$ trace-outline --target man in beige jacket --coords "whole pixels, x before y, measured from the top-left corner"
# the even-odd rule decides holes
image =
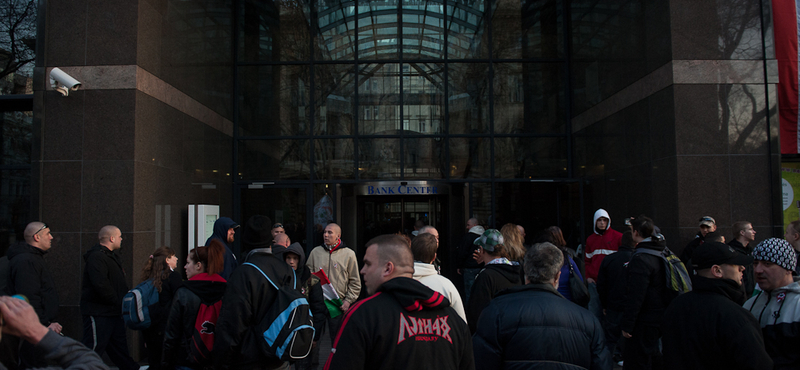
[[[361,289],[361,283],[356,255],[354,251],[346,246],[341,239],[341,229],[339,225],[332,223],[326,226],[323,233],[323,245],[315,247],[310,254],[306,266],[313,272],[323,270],[342,301],[341,311],[347,312],[352,304],[357,300]],[[327,317],[328,327],[330,331],[331,341],[335,340],[344,315],[339,315],[335,317]]]

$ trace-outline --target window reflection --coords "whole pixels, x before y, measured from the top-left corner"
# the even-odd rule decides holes
[[[30,170],[4,170],[0,172],[0,251],[4,251],[12,244],[23,239],[23,232],[25,227],[30,220],[30,190],[31,174]]]
[[[13,111],[11,112],[3,112],[2,119],[2,129],[0,132],[0,143],[2,151],[2,160],[0,164],[5,165],[31,165],[32,135],[32,124],[33,116],[31,111]]]
[[[359,140],[359,166],[358,170],[360,179],[396,179],[400,177],[400,140],[395,138],[375,138]]]
[[[316,95],[314,100],[316,116],[314,135],[351,135],[353,131],[355,100],[353,95],[355,78],[354,66],[345,64],[335,64],[331,65],[315,65],[315,89]]]
[[[494,127],[496,133],[564,133],[564,124],[565,98],[563,69],[561,63],[495,63],[494,90]]]
[[[411,63],[404,64],[403,77],[403,128],[407,133],[430,134],[438,134],[443,132],[444,112],[444,65],[440,63]]]
[[[240,94],[239,117],[240,136],[280,136],[308,134],[310,115],[310,87],[309,66],[284,65],[276,66],[244,67],[240,68],[240,87],[243,92]]]
[[[447,1],[448,33],[448,57],[452,59],[483,58],[488,57],[488,48],[484,38],[486,34],[485,30],[486,24],[484,17],[485,10],[483,1],[479,0],[459,0],[455,1]]]
[[[489,129],[489,65],[485,63],[451,63],[449,74],[449,93],[448,100],[450,120],[449,130],[451,134],[482,133],[488,133]]]
[[[310,177],[308,140],[241,140],[239,144],[239,179],[252,180],[304,179],[308,179]]]
[[[353,139],[316,139],[314,142],[315,178],[320,179],[354,179],[354,169],[353,164],[355,159],[354,154],[354,144]]]
[[[394,63],[374,63],[359,66],[359,130],[361,134],[371,135],[376,134],[397,134],[402,128],[402,123],[400,115],[400,64]]]
[[[513,137],[515,138],[495,138],[495,177],[508,178],[534,178],[567,177],[566,142],[564,138],[553,138],[549,137],[537,138]]]
[[[239,49],[239,59],[246,61],[301,61],[310,59],[309,47],[310,43],[309,23],[306,15],[310,13],[306,2],[301,0],[270,1],[250,0],[243,0],[241,6]]]
[[[441,137],[431,138],[407,138],[403,140],[404,146],[404,176],[408,179],[412,178],[427,179],[438,179],[445,178],[446,174],[446,166],[444,145],[445,141]]]
[[[473,137],[469,138],[454,138],[450,139],[450,167],[449,169],[451,178],[489,178],[491,169],[490,139],[482,137]]]

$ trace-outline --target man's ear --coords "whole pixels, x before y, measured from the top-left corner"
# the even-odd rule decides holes
[[[393,263],[394,262],[388,261],[384,266],[382,274],[384,277],[387,276],[391,276],[393,273],[396,267]]]

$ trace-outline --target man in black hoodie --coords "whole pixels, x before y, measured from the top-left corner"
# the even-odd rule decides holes
[[[10,295],[20,294],[26,297],[38,316],[40,323],[59,335],[62,329],[61,325],[55,321],[57,317],[59,304],[58,297],[52,277],[43,256],[50,250],[53,237],[49,228],[43,222],[30,222],[24,230],[25,243],[14,244],[8,251],[9,269],[5,294]],[[20,348],[20,360],[22,368],[43,367],[48,364],[41,355],[34,352],[34,346],[27,341],[23,341]]]
[[[129,289],[120,257],[114,252],[121,248],[122,235],[119,227],[108,225],[102,228],[98,234],[99,242],[84,255],[85,264],[80,305],[84,329],[83,344],[97,352],[101,357],[107,348],[110,359],[121,369],[126,370],[139,370],[139,365],[130,357],[127,345],[126,330],[122,315],[122,299]]]
[[[217,323],[214,344],[214,357],[215,369],[288,369],[288,363],[274,357],[268,357],[261,349],[262,334],[255,330],[265,316],[278,295],[277,291],[263,275],[261,271],[279,286],[293,283],[294,273],[290,267],[271,253],[271,221],[269,217],[257,215],[251,217],[247,222],[242,233],[242,251],[245,255],[243,264],[234,271],[228,281]]]
[[[314,341],[312,351],[307,357],[295,363],[295,369],[299,370],[316,369],[318,364],[319,352],[318,340],[320,340],[324,325],[326,321],[327,308],[324,301],[323,293],[319,278],[311,274],[310,270],[305,265],[305,254],[302,247],[299,243],[294,243],[284,248],[279,257],[285,261],[295,272],[297,280],[297,286],[301,293],[307,298],[313,318],[313,323],[315,330]],[[281,238],[279,237],[286,234],[278,234],[275,239]],[[273,253],[277,244],[273,244]]]
[[[620,327],[620,323],[624,309],[626,289],[626,278],[627,274],[626,267],[632,256],[635,245],[630,230],[623,233],[619,249],[602,260],[598,274],[597,287],[599,298],[604,315],[603,323],[605,334],[606,344],[612,356],[619,357],[616,348],[622,336]]]
[[[341,328],[334,342],[325,369],[359,370],[364,369],[376,370],[397,368],[450,370],[459,369],[474,369],[472,346],[467,325],[450,306],[446,298],[412,278],[413,270],[413,257],[408,244],[400,235],[383,235],[369,240],[364,258],[364,266],[361,271],[367,291],[371,296],[354,304],[346,314]]]
[[[773,362],[766,350],[760,327],[754,316],[741,306],[746,299],[742,283],[744,265],[753,264],[753,257],[741,254],[729,246],[716,242],[705,242],[696,249],[692,257],[697,274],[693,278],[693,290],[674,299],[665,314],[665,323],[670,323],[663,326],[663,345],[666,369],[773,369]]]
[[[233,271],[238,265],[236,258],[232,250],[232,246],[235,239],[235,230],[241,226],[228,217],[221,217],[215,221],[213,235],[207,239],[205,246],[209,246],[212,240],[216,239],[221,240],[226,249],[224,260],[223,272],[219,275],[227,280]]]

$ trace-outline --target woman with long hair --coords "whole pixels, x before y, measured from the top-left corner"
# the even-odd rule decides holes
[[[210,360],[207,356],[212,348],[200,349],[206,343],[213,343],[213,333],[196,332],[195,326],[199,312],[215,325],[221,304],[221,300],[226,288],[226,280],[220,276],[224,266],[225,246],[218,240],[212,240],[208,247],[197,247],[190,251],[184,266],[188,279],[176,293],[174,303],[170,312],[165,331],[163,343],[164,354],[161,364],[162,369],[202,369],[210,366]]]
[[[508,250],[505,246],[501,232],[495,229],[488,229],[473,242],[478,248],[474,256],[478,263],[483,263],[484,267],[475,279],[467,306],[467,316],[470,329],[473,334],[476,330],[478,318],[483,310],[497,293],[507,288],[521,284],[521,265],[517,262],[508,259]]]
[[[149,307],[151,324],[149,328],[142,330],[148,353],[148,360],[151,369],[156,370],[160,369],[164,331],[174,295],[182,283],[181,273],[173,270],[177,267],[177,257],[174,250],[164,245],[156,250],[149,257],[141,272],[140,281],[152,280],[153,284],[159,293],[159,303]]]
[[[524,238],[517,225],[511,223],[507,223],[500,230],[504,240],[504,244],[509,260],[522,263],[526,250],[524,246]]]
[[[559,280],[558,292],[567,299],[584,306],[589,302],[576,302],[571,291],[569,280],[571,274],[574,274],[579,281],[583,282],[583,277],[580,268],[574,259],[572,251],[567,248],[567,244],[563,236],[562,230],[557,226],[552,226],[544,230],[545,239],[560,249],[564,255],[564,263],[561,270],[561,276]]]

